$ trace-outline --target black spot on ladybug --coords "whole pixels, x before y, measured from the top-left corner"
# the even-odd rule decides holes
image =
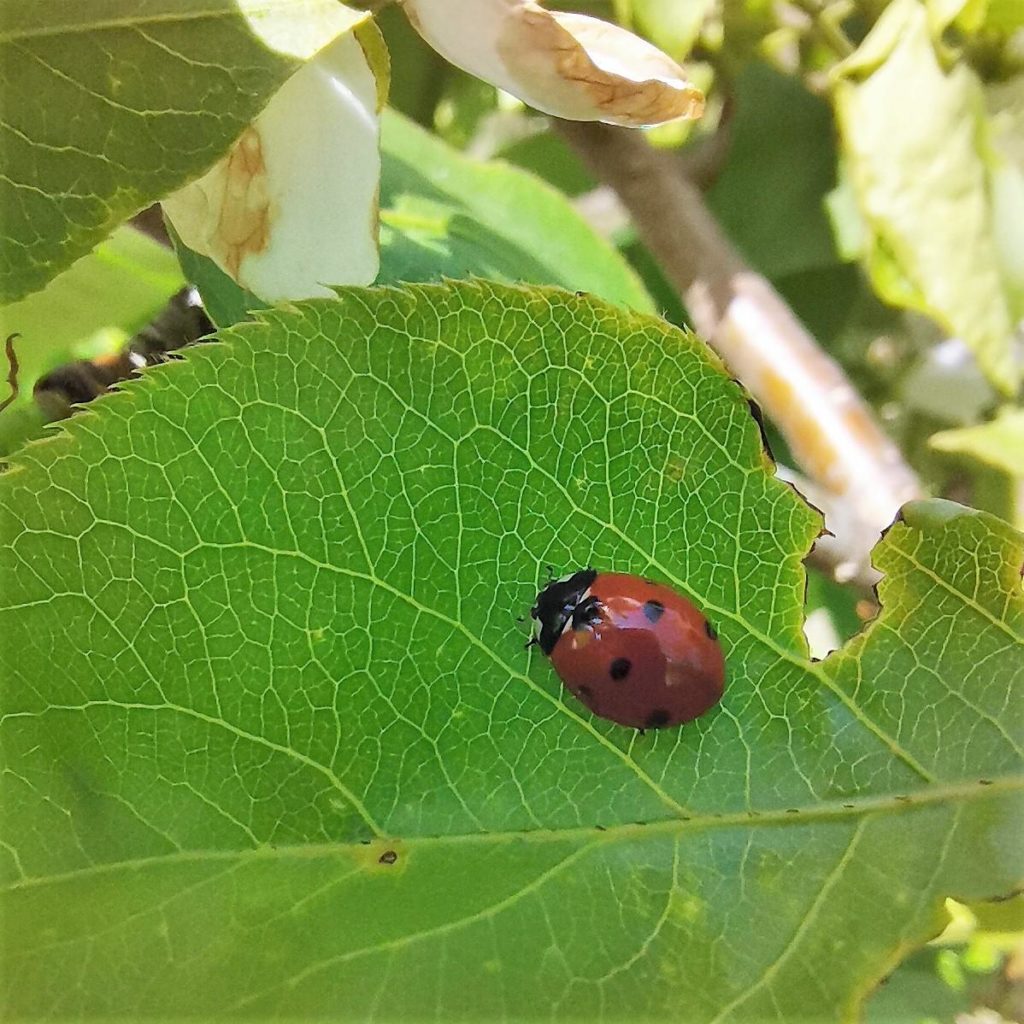
[[[717,640],[717,632],[708,620],[705,620],[704,625],[705,631],[708,637],[713,640]]]
[[[661,728],[668,724],[670,717],[670,713],[664,709],[653,709],[645,721],[645,728]]]
[[[613,680],[620,681],[627,677],[633,665],[628,658],[619,657],[613,660],[609,668],[609,674]]]
[[[386,850],[380,857],[378,863],[386,865],[391,865],[397,862],[398,856],[397,852],[393,850]]]
[[[654,600],[649,600],[642,606],[643,613],[649,622],[656,623],[661,617],[665,611],[665,607],[661,602]]]

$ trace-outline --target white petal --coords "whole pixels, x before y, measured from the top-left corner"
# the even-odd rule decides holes
[[[371,283],[378,271],[379,96],[377,78],[359,38],[377,29],[367,25],[336,40],[293,75],[219,163],[203,176],[164,201],[164,209],[185,245],[211,258],[239,284],[267,302],[331,295],[330,285]]]
[[[421,36],[453,64],[513,94],[539,110],[571,120],[593,120],[635,127],[649,126],[681,118],[696,118],[703,112],[704,97],[674,61],[652,45],[620,27],[588,16],[548,12],[531,0],[404,0],[404,8]]]

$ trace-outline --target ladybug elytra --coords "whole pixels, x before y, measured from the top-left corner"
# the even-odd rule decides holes
[[[533,641],[549,659],[564,684],[593,714],[628,727],[640,729],[672,727],[695,719],[719,702],[724,690],[724,657],[714,629],[693,603],[669,587],[628,574],[599,572],[590,567],[549,583],[538,595],[530,614],[539,624]]]

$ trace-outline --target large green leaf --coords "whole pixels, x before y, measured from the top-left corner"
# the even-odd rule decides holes
[[[980,84],[972,71],[962,63],[946,73],[931,38],[927,10],[916,0],[894,0],[855,54],[842,65],[834,94],[846,168],[865,225],[865,259],[876,287],[886,301],[926,312],[971,347],[987,376],[1003,393],[1015,394],[1021,372],[1012,347],[1014,319],[1003,270],[984,147],[986,128]]]
[[[1024,539],[996,520],[947,503],[911,505],[877,550],[884,612],[868,631],[823,663],[810,663],[801,631],[804,557],[820,519],[772,474],[743,393],[697,340],[653,318],[559,291],[473,284],[363,290],[270,313],[99,403],[58,438],[29,448],[0,480],[3,668],[3,1004],[6,1016],[332,1019],[818,1021],[842,1017],[907,948],[939,927],[942,895],[972,899],[1008,891],[1022,873],[1019,839]],[[544,659],[525,650],[515,616],[530,605],[547,561],[563,569],[587,563],[659,576],[695,598],[720,630],[730,676],[722,705],[684,729],[641,735],[592,717],[566,698]]]
[[[11,301],[39,288],[102,239],[122,220],[195,176],[215,161],[301,61],[353,23],[353,16],[334,0],[91,0],[87,4],[53,0],[0,0],[0,107],[3,126],[0,153],[0,301]]]
[[[617,250],[590,227],[564,196],[533,175],[499,162],[482,162],[468,158],[394,111],[387,111],[382,122],[381,247],[380,283],[412,282],[477,276],[584,290],[638,310],[653,310],[653,303],[635,272]],[[198,285],[211,316],[222,327],[240,321],[247,311],[262,306],[259,300],[239,287],[211,261],[178,243],[178,252],[187,276]]]

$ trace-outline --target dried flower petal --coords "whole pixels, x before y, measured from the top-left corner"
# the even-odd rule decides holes
[[[513,94],[541,111],[571,120],[592,120],[633,127],[651,126],[680,118],[697,118],[704,110],[704,94],[685,78],[683,70],[662,51],[619,26],[582,15],[549,12],[530,0],[404,0],[404,10],[425,40],[453,64]]]

